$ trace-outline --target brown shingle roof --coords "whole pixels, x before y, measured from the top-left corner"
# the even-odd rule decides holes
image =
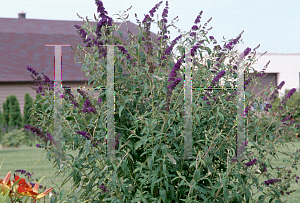
[[[54,60],[54,47],[46,47],[45,44],[69,44],[74,47],[76,47],[75,42],[78,42],[81,46],[85,46],[82,40],[76,31],[75,24],[82,26],[82,21],[66,21],[46,20],[26,19],[0,18],[0,53],[1,57],[0,70],[0,82],[32,81],[29,71],[26,70],[26,66],[30,66],[35,69],[40,73],[43,72],[52,80],[54,80],[53,68]],[[62,76],[64,81],[80,81],[82,80],[87,81],[88,79],[81,70],[81,64],[75,64],[74,57],[71,52],[72,51],[71,47],[63,47],[62,50]],[[129,30],[136,35],[138,32],[138,26],[127,20],[127,25]],[[119,30],[122,31],[124,44],[128,37],[127,28],[125,23],[123,23]],[[155,37],[155,33],[151,33],[152,39]],[[115,36],[119,36],[118,33],[114,33]],[[121,23],[114,23],[118,25]],[[94,24],[95,22],[90,23]]]

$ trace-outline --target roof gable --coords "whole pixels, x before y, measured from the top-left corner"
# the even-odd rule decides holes
[[[0,18],[0,47],[1,61],[0,68],[1,72],[0,77],[0,82],[32,81],[30,72],[26,70],[26,66],[30,66],[40,73],[43,72],[52,80],[54,80],[54,47],[46,47],[46,44],[69,44],[75,48],[76,46],[76,42],[83,46],[85,46],[81,38],[78,34],[74,25],[76,24],[81,26],[84,22],[80,21],[65,21],[47,20],[25,19]],[[81,64],[75,64],[71,47],[62,47],[62,76],[64,81],[87,81],[88,79],[81,70]],[[128,36],[127,25],[131,33],[138,35],[138,26],[128,21],[125,23],[121,24],[120,29],[123,35],[122,39],[125,45]],[[155,39],[155,34],[151,32],[151,38]],[[119,36],[117,32],[113,36]],[[95,24],[97,22],[91,22],[91,24]],[[120,25],[120,23],[112,23],[115,24]]]

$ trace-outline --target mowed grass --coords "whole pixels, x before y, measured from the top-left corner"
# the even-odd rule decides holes
[[[29,171],[34,173],[35,177],[39,179],[46,175],[46,177],[42,180],[41,185],[49,187],[54,187],[58,191],[52,181],[58,184],[59,186],[66,177],[59,175],[55,180],[55,173],[57,170],[53,168],[52,163],[47,159],[45,160],[46,155],[46,151],[40,148],[23,146],[18,148],[12,148],[0,149],[0,164],[5,159],[1,168],[0,173],[0,179],[3,179],[8,172],[8,171],[12,171],[12,175],[16,169],[22,169],[28,171],[39,159],[40,161]],[[288,195],[285,194],[281,199],[288,202],[300,202],[300,187],[294,180],[288,190],[288,191],[295,190],[297,191]],[[282,167],[287,164],[282,160],[287,156],[280,153],[278,153],[279,161],[273,158],[272,161],[274,167]],[[296,149],[300,149],[300,142],[293,142],[295,147],[291,144],[287,144],[289,149],[285,149],[279,150],[285,152],[295,152]],[[69,182],[62,187],[65,191],[64,196],[71,190],[71,183]],[[292,174],[296,173],[299,177],[300,175],[299,170],[292,169]],[[265,177],[260,177],[259,182],[261,183],[265,181]],[[277,170],[274,170],[272,178],[277,178],[276,174]],[[262,193],[255,194],[255,198],[258,198]],[[46,202],[50,202],[48,198],[46,198]],[[299,169],[300,168],[300,164],[298,164]],[[72,151],[71,154],[75,155]],[[18,174],[22,177],[25,176]],[[267,170],[271,172],[271,169]],[[256,191],[256,189],[253,190]]]
[[[281,196],[281,200],[294,203],[299,203],[300,201],[300,185],[294,181],[297,179],[295,177],[292,182],[290,184],[290,188],[286,191],[283,192],[285,192],[284,196]],[[284,162],[283,159],[288,159],[290,158],[281,153],[277,153],[279,159],[278,160],[274,158],[272,160],[272,165],[274,168],[278,167],[282,167],[286,166],[289,162]],[[300,149],[300,142],[298,141],[299,142],[287,143],[288,148],[286,147],[282,148],[277,151],[286,152],[292,152],[292,153],[296,151],[296,149]],[[298,170],[294,169],[290,167],[291,171],[292,171],[291,176],[295,174],[300,177],[300,163],[297,164]],[[271,173],[273,177],[270,178],[272,179],[276,179],[277,177],[277,171],[275,168]],[[259,179],[259,183],[266,181],[266,178],[261,176]],[[261,195],[264,193],[259,192],[258,194],[254,195],[254,199],[256,199]],[[293,190],[297,190],[289,195],[286,194],[287,191],[292,191]],[[264,202],[269,202],[269,198],[267,201],[265,200]],[[268,169],[268,172],[272,170],[273,169]],[[256,192],[257,190],[258,189],[253,190]],[[283,180],[281,177],[280,180],[281,178],[283,182]],[[270,157],[272,156],[267,156]],[[299,182],[300,184],[300,179]]]

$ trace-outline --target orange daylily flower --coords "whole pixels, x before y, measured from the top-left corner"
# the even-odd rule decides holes
[[[7,192],[11,190],[11,188],[14,183],[15,182],[11,181],[10,182],[11,172],[10,170],[6,176],[5,176],[4,180],[0,179],[0,190],[2,195],[6,194]],[[11,196],[11,193],[8,195]]]
[[[19,185],[18,189],[18,193],[23,196],[29,196],[33,198],[34,198],[34,203],[38,200],[42,198],[52,191],[54,189],[52,188],[48,188],[45,192],[38,194],[39,184],[40,183],[36,183],[33,188],[32,188],[31,184],[26,183],[25,180],[26,179],[21,179],[19,183],[17,184]],[[15,177],[15,181],[19,180],[20,178],[17,174]]]
[[[13,191],[19,195],[22,196],[29,196],[33,198],[34,198],[34,203],[36,203],[36,200],[38,200],[42,198],[48,194],[53,190],[53,188],[49,188],[44,192],[39,194],[38,191],[39,187],[39,183],[36,183],[33,188],[32,188],[31,184],[27,183],[26,183],[25,179],[20,179],[19,175],[15,175],[15,180],[10,180],[11,174],[11,170],[6,176],[3,181],[1,178],[0,181],[0,188],[1,194],[6,193],[9,191],[11,191],[12,192],[8,195],[11,197]],[[17,188],[13,189],[11,188],[14,183],[19,180],[19,178],[20,180],[17,185]]]

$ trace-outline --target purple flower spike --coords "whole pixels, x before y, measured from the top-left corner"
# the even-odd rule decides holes
[[[163,2],[164,1],[161,1],[153,7],[149,12],[152,18],[154,15],[154,14],[158,8]]]
[[[104,186],[103,182],[99,187],[101,188],[103,192],[110,191]]]
[[[164,18],[168,17],[168,11],[169,7],[168,6],[168,1],[166,1],[166,6],[164,10],[163,9],[162,17]]]
[[[196,34],[197,33],[194,32],[190,33],[190,36],[196,36]]]
[[[222,70],[222,71],[218,73],[218,74],[213,80],[211,83],[212,86],[214,86],[219,80],[222,76],[225,76],[223,75],[227,72],[224,70]]]
[[[252,48],[247,47],[244,51],[244,56],[246,56],[250,53],[251,49]]]
[[[201,11],[195,20],[194,24],[195,23],[196,24],[200,23],[201,16],[203,12],[204,11]]]
[[[285,97],[286,98],[279,103],[285,104],[288,98],[289,99],[291,97],[296,90],[296,88],[292,88],[294,89],[291,89]]]
[[[253,165],[257,162],[257,159],[253,159],[255,160],[250,161],[244,165],[248,166],[246,167],[249,167]]]
[[[197,25],[193,25],[192,28],[192,30],[198,30],[199,29]]]
[[[271,184],[273,184],[277,182],[281,182],[281,179],[271,179],[263,182],[268,186]]]

